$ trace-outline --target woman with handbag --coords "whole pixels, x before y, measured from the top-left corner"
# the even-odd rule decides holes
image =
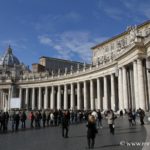
[[[96,127],[96,120],[94,116],[93,115],[89,115],[88,119],[87,128],[87,137],[88,147],[90,148],[94,148],[96,133],[97,135],[98,131]]]

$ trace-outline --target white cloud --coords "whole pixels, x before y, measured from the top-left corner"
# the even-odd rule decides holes
[[[46,45],[50,46],[52,48],[57,51],[58,55],[54,57],[56,57],[66,59],[75,60],[75,58],[79,58],[80,61],[91,62],[91,55],[92,53],[90,48],[99,42],[103,42],[102,41],[107,38],[96,38],[98,37],[93,38],[93,36],[88,32],[79,32],[72,31],[68,32],[63,32],[65,33],[55,35],[55,37],[51,37],[47,35],[43,35],[38,37],[40,43]]]
[[[41,44],[50,45],[51,45],[52,41],[47,35],[41,35],[43,36],[39,36],[38,38]]]

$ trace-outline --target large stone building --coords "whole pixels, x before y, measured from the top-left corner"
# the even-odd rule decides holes
[[[10,101],[12,97],[19,97],[21,100],[21,108],[30,109],[75,109],[79,110],[82,109],[86,110],[91,109],[97,109],[106,110],[111,108],[116,111],[122,109],[126,109],[133,108],[137,109],[140,107],[145,110],[150,110],[150,21],[146,21],[146,22],[137,26],[130,27],[124,32],[97,45],[92,48],[93,55],[92,59],[93,59],[92,65],[88,65],[84,64],[82,68],[75,71],[71,70],[70,72],[65,71],[62,75],[58,70],[57,74],[50,73],[46,71],[41,72],[27,71],[21,71],[21,77],[18,73],[13,76],[9,76],[4,73],[0,74],[0,105],[1,109],[8,110],[10,109]],[[3,68],[3,63],[1,63],[1,67]]]
[[[51,73],[53,72],[53,74],[58,74],[58,72],[61,74],[65,73],[63,72],[69,73],[70,71],[74,72],[72,71],[77,71],[78,69],[82,69],[84,67],[85,63],[78,62],[74,61],[67,60],[55,58],[42,56],[43,57],[40,57],[39,63],[36,63],[32,64],[32,72],[34,72],[34,73],[47,71]],[[85,65],[89,66],[88,64]]]

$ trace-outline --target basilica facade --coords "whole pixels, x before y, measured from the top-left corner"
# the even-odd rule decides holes
[[[92,63],[90,64],[80,63],[75,69],[71,66],[64,68],[64,71],[60,72],[60,68],[55,69],[55,73],[51,70],[43,70],[43,66],[39,65],[42,67],[42,71],[33,71],[23,64],[19,62],[19,61],[14,55],[10,46],[7,51],[0,59],[0,110],[11,110],[10,104],[11,98],[20,98],[21,102],[21,108],[29,110],[65,109],[80,110],[91,110],[96,109],[105,110],[112,109],[116,111],[123,109],[130,109],[128,108],[136,109],[141,108],[147,111],[150,111],[150,21],[147,21],[139,25],[128,27],[126,31],[103,42],[91,48],[93,53],[92,59]],[[82,64],[82,67],[79,66]]]

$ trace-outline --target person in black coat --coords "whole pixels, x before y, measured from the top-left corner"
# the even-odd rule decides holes
[[[144,125],[144,121],[145,113],[143,109],[139,108],[139,114],[141,125]]]
[[[66,138],[68,138],[68,137],[69,123],[67,111],[65,112],[64,113],[62,117],[62,136]]]
[[[24,128],[25,130],[26,126],[26,121],[27,117],[25,112],[23,111],[21,115],[21,120],[22,126],[21,124],[22,128]]]
[[[96,133],[97,135],[98,131],[96,127],[96,121],[94,116],[90,115],[89,115],[88,119],[87,128],[87,137],[88,147],[90,148],[94,148]]]
[[[5,114],[5,129],[7,132],[8,128],[9,117],[9,113],[7,111]]]
[[[31,111],[30,116],[30,121],[31,119],[30,126],[32,128],[34,128],[33,123],[35,119],[35,117],[33,111]]]
[[[6,130],[6,113],[4,111],[1,117],[1,121],[3,132],[7,131]]]
[[[43,127],[45,127],[46,121],[46,115],[45,110],[42,115]]]
[[[18,131],[19,123],[20,119],[19,112],[17,112],[14,119],[15,119],[15,131]]]

